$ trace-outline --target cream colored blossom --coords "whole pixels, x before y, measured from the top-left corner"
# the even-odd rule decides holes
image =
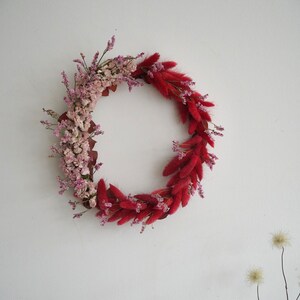
[[[248,281],[252,284],[257,284],[257,285],[262,283],[263,281],[263,274],[262,269],[258,268],[257,268],[250,270],[247,275],[247,277]]]
[[[96,200],[96,196],[94,196],[89,200],[89,204],[92,208],[96,207],[96,203],[97,205]]]
[[[272,239],[272,245],[276,247],[281,249],[282,248],[288,245],[289,245],[289,238],[287,234],[283,232],[280,231],[280,232],[273,234]]]

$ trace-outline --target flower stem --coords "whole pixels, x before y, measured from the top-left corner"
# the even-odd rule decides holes
[[[96,65],[98,67],[102,59],[107,52],[107,50],[104,50]]]
[[[284,281],[285,285],[286,299],[289,300],[288,289],[287,281],[284,269],[284,249],[285,251],[284,247],[282,247],[281,260],[281,268]]]
[[[260,300],[259,293],[259,284],[257,284],[257,288],[256,291],[257,295],[257,299]]]
[[[296,299],[296,300],[300,299],[300,291]]]

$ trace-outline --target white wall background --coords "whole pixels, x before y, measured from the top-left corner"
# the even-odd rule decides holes
[[[296,0],[122,1],[18,1],[0,0],[1,69],[0,76],[1,171],[0,250],[0,299],[34,300],[39,299],[108,299],[116,300],[157,299],[187,299],[228,300],[255,299],[255,289],[246,283],[245,274],[251,266],[261,266],[265,273],[265,280],[261,290],[261,299],[285,299],[279,264],[279,252],[270,246],[271,233],[281,230],[288,231],[292,239],[286,254],[286,268],[292,300],[299,291],[300,272],[299,129],[300,40],[300,2]],[[206,198],[202,200],[195,196],[187,207],[139,235],[140,227],[108,225],[102,228],[92,212],[79,220],[72,220],[72,212],[67,203],[71,195],[58,196],[55,178],[59,173],[56,161],[47,158],[48,149],[54,138],[40,126],[39,120],[43,119],[42,107],[53,108],[60,112],[64,111],[63,90],[59,73],[64,69],[71,75],[75,69],[72,60],[82,51],[89,56],[105,47],[107,39],[114,34],[117,38],[116,47],[110,55],[160,52],[163,59],[175,59],[179,64],[178,69],[188,73],[197,83],[197,90],[208,93],[217,106],[213,110],[214,121],[226,127],[225,138],[217,140],[215,152],[220,159],[213,173],[207,171],[204,186]],[[124,87],[98,105],[94,118],[102,124],[105,134],[97,146],[105,163],[100,175],[129,193],[146,192],[163,185],[165,181],[160,175],[161,169],[171,154],[171,140],[184,138],[185,130],[178,122],[174,107],[149,87],[134,90],[130,95]]]

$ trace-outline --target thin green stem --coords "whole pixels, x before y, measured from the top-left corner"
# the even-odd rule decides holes
[[[260,300],[259,293],[259,284],[257,284],[256,295],[257,293],[257,299]]]
[[[285,285],[286,299],[289,300],[288,289],[287,281],[284,269],[284,249],[285,251],[284,247],[282,247],[281,260],[281,268],[284,281]]]
[[[97,67],[98,67],[101,61],[104,56],[108,51],[109,50],[105,50],[105,52],[104,50],[100,58],[97,63]]]

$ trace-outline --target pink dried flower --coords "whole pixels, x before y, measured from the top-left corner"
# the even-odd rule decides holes
[[[99,51],[97,51],[94,56],[91,64],[91,71],[96,71],[99,54]]]
[[[55,125],[51,123],[47,120],[41,120],[40,123],[45,126],[46,129],[53,129],[51,127]]]
[[[114,34],[108,42],[107,41],[107,46],[105,51],[109,51],[113,49],[115,42],[115,37]]]
[[[94,133],[96,135],[100,135],[104,134],[104,131],[100,130],[100,125],[99,124],[95,126]]]
[[[214,128],[218,131],[224,131],[224,128],[221,126],[215,125],[214,123]]]
[[[95,164],[95,166],[94,167],[97,172],[103,164],[102,162]]]
[[[173,139],[172,144],[173,142],[172,151],[174,152],[178,152],[180,150],[180,146],[179,141],[174,141]]]
[[[195,190],[192,184],[189,184],[188,188],[189,194],[193,196],[195,192]]]
[[[124,56],[119,55],[119,57],[118,55],[115,59],[118,65],[120,65],[124,64],[125,60],[124,61]]]
[[[188,87],[195,85],[195,82],[191,80],[187,80],[179,82],[181,83],[181,85]]]
[[[223,134],[221,132],[213,130],[211,130],[211,134],[217,136],[221,136],[222,138]]]
[[[122,80],[126,82],[128,86],[130,92],[134,86],[135,87],[141,86],[144,84],[142,83],[141,82],[137,80],[132,77],[128,76],[123,76]]]
[[[173,141],[172,151],[177,153],[178,157],[181,160],[184,156],[185,158],[186,154],[180,147],[180,145],[178,141]]]
[[[89,200],[89,204],[92,208],[96,207],[97,203],[96,200],[96,196],[94,196]]]
[[[197,189],[200,197],[203,198],[204,198],[204,194],[202,185],[201,184],[199,180],[197,184]]]
[[[69,185],[68,181],[63,179],[59,176],[57,178],[59,185],[60,191],[59,189],[59,194],[62,195],[65,191],[69,189]]]
[[[83,212],[73,214],[73,219],[83,217],[81,216],[89,210],[84,210],[86,211],[81,211]]]
[[[72,210],[75,210],[76,208],[76,202],[74,201],[69,200],[68,202],[72,208]]]
[[[138,54],[135,58],[136,59],[140,58],[144,56],[144,52],[142,52]]]
[[[136,206],[136,212],[139,213],[140,213],[142,206],[142,204],[141,203],[137,203]]]
[[[153,72],[149,70],[148,69],[147,74],[150,78],[154,78]]]
[[[203,106],[199,101],[197,104],[196,102],[196,107],[204,112],[207,112],[207,110],[205,106]]]
[[[168,205],[164,202],[159,202],[156,206],[156,208],[162,210],[163,212],[167,212],[169,209]]]
[[[47,109],[43,108],[43,112],[47,113],[48,115],[57,120],[59,117],[59,115],[54,111],[50,109]]]
[[[161,195],[157,194],[152,194],[151,196],[157,200],[159,202],[163,202],[164,199]]]
[[[144,231],[147,225],[146,222],[143,222],[142,225],[140,232],[141,235]]]
[[[157,62],[155,63],[151,66],[151,70],[154,72],[160,72],[158,71],[164,70],[164,67],[162,63],[161,62]]]

